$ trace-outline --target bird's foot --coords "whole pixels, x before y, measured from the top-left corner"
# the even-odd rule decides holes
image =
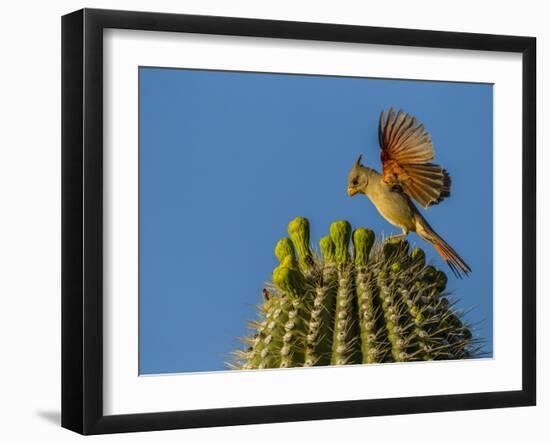
[[[392,242],[397,242],[403,240],[404,240],[408,233],[404,233],[393,235],[388,237],[387,240],[388,241],[394,243]]]
[[[392,243],[398,243],[403,240],[405,240],[405,238],[409,232],[404,229],[403,228],[403,232],[400,233],[402,234],[390,235],[386,240]]]

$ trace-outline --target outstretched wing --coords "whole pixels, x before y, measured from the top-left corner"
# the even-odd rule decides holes
[[[430,163],[434,157],[434,151],[430,136],[422,124],[418,124],[417,120],[411,115],[400,111],[396,113],[392,108],[388,114],[382,111],[379,124],[379,142],[381,149],[381,157],[383,172],[383,180],[387,183],[400,188],[407,194],[424,207],[428,207],[441,201],[450,195],[451,180],[449,174],[438,165]]]

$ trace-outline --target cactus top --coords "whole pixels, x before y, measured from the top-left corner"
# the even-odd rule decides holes
[[[418,248],[411,249],[406,241],[389,238],[374,246],[374,232],[360,227],[352,232],[349,223],[337,220],[330,228],[330,234],[319,242],[323,261],[313,254],[308,268],[297,261],[298,242],[309,251],[309,224],[298,217],[289,226],[289,238],[280,239],[274,251],[280,262],[273,272],[273,286],[277,289],[270,293],[266,288],[258,320],[249,323],[254,332],[242,341],[248,348],[235,351],[236,369],[314,366],[345,364],[458,359],[481,355],[480,340],[472,335],[468,325],[461,320],[461,312],[453,310],[453,301],[443,292],[446,282],[446,274],[426,264],[425,253]]]

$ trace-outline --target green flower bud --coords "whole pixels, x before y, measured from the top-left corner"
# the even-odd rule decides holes
[[[297,271],[299,270],[298,265],[294,256],[290,255],[286,255],[280,264],[280,267],[284,267],[292,269]]]
[[[275,248],[275,254],[281,263],[285,257],[289,255],[293,257],[294,260],[296,256],[294,248],[292,243],[289,238],[285,237],[280,239],[277,244]]]
[[[299,271],[283,264],[275,268],[273,272],[273,281],[277,287],[278,287],[286,294],[292,297],[298,297],[303,294],[305,281],[303,276],[300,271]]]
[[[300,265],[303,268],[309,268],[313,263],[312,255],[310,247],[310,234],[309,221],[303,217],[297,217],[288,224],[288,233],[298,253]]]
[[[394,273],[398,273],[401,269],[401,264],[397,262],[391,265],[391,271]]]
[[[358,266],[366,266],[368,262],[369,255],[375,239],[374,232],[370,230],[363,228],[357,228],[353,233],[353,242],[355,254],[355,264]]]
[[[450,323],[453,327],[458,329],[462,327],[462,323],[460,319],[455,315],[454,314],[449,317],[449,321]]]
[[[432,266],[430,265],[425,268],[423,274],[423,279],[427,282],[431,283],[435,281],[436,273],[437,273],[436,269]]]
[[[401,252],[405,254],[408,254],[409,246],[409,244],[407,240],[403,238],[399,237],[388,238],[387,243],[392,244],[396,246],[395,252]]]
[[[325,263],[329,263],[334,262],[335,258],[335,248],[334,244],[329,236],[326,236],[321,239],[319,243],[321,252]]]
[[[417,247],[413,249],[411,253],[411,257],[414,263],[417,263],[422,268],[425,266],[426,256],[424,251],[420,248]]]
[[[349,222],[345,221],[336,221],[331,224],[330,229],[330,237],[333,242],[335,246],[335,256],[336,262],[340,265],[348,264],[350,260],[350,256],[348,248],[351,235],[351,226]]]
[[[435,277],[436,287],[439,292],[443,292],[445,290],[448,280],[447,276],[444,272],[440,271],[436,271]]]
[[[396,244],[392,242],[388,241],[383,245],[383,251],[384,257],[388,260],[389,260],[393,257],[394,257],[397,252],[398,249]]]

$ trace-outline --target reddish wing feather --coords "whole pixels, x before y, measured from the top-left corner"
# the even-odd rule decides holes
[[[417,120],[411,115],[400,111],[396,113],[392,108],[388,113],[382,112],[379,124],[379,141],[381,149],[381,158],[383,170],[383,178],[386,183],[393,185],[398,185],[412,198],[425,207],[438,203],[450,194],[450,175],[438,165],[430,163],[434,157],[434,151],[430,136],[422,124],[418,124]]]

